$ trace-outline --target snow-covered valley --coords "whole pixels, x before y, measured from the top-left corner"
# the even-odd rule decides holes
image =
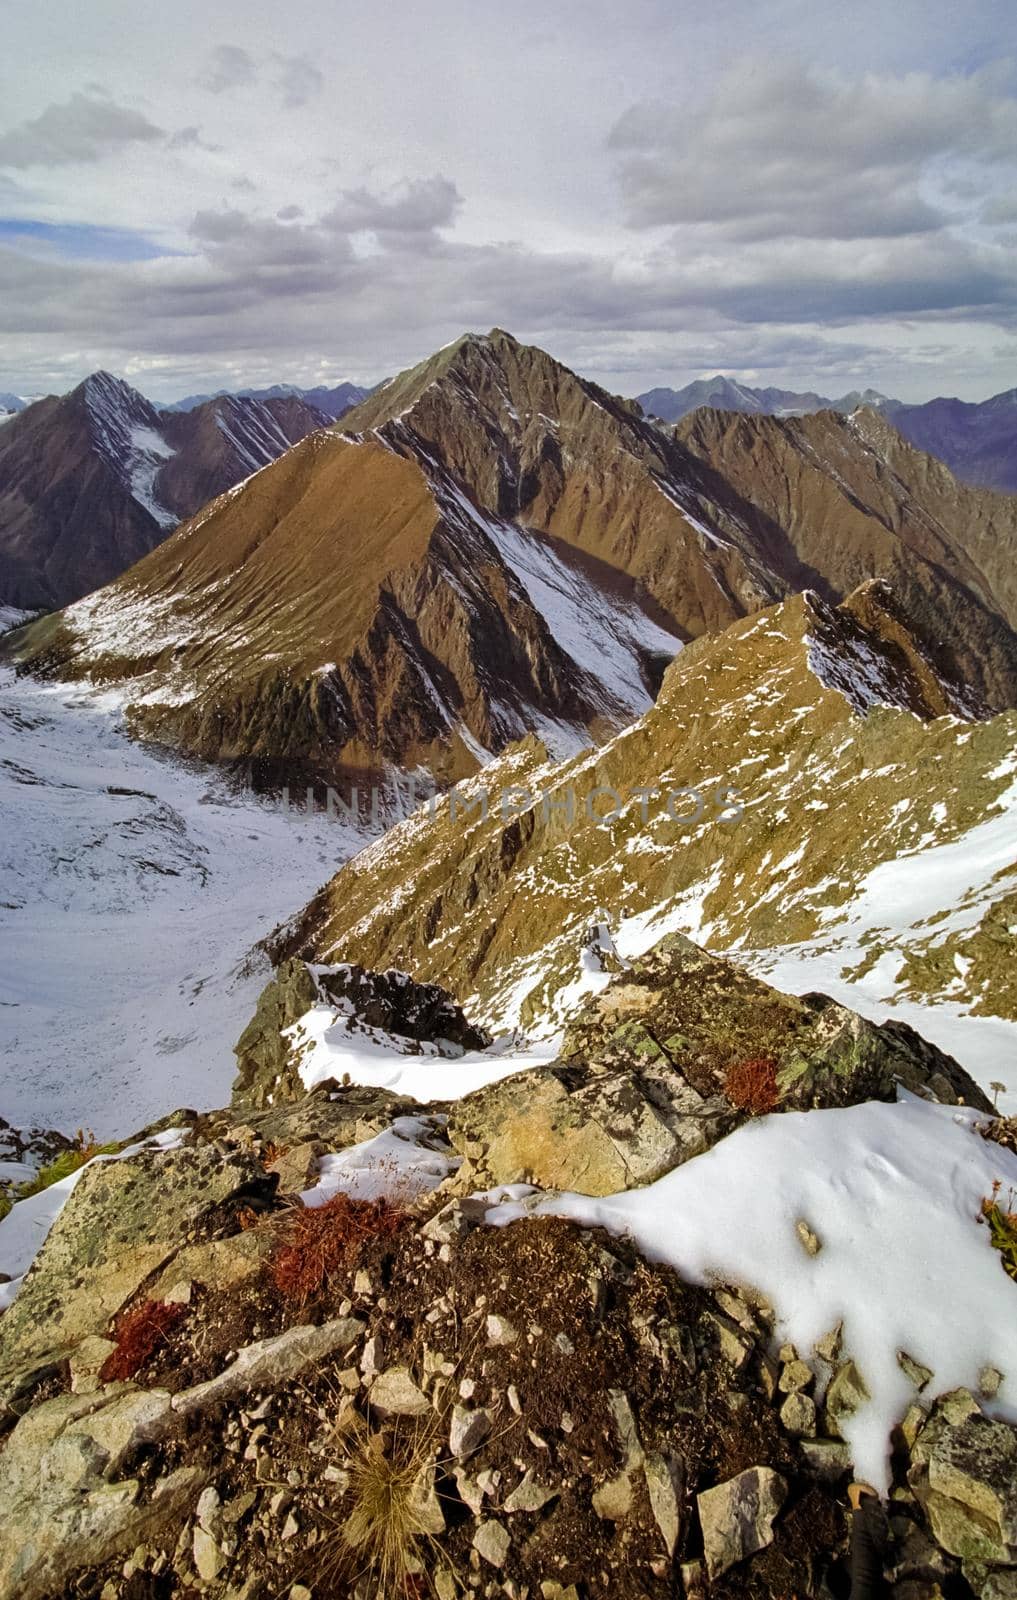
[[[234,1068],[232,1048],[269,973],[269,963],[252,947],[303,902],[364,840],[348,824],[231,792],[217,775],[152,753],[124,736],[115,699],[93,691],[39,683],[3,669],[0,678],[0,1045],[3,1061],[0,1113],[15,1123],[30,1121],[71,1131],[84,1126],[101,1139],[124,1136],[178,1105],[209,1106],[227,1100]]]

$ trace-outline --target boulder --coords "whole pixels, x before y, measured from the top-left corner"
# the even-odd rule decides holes
[[[956,1406],[951,1414],[940,1402],[917,1437],[912,1453],[908,1480],[926,1514],[937,1542],[948,1552],[968,1562],[1017,1567],[1017,1427],[989,1419],[978,1408],[964,1416]]]
[[[135,1450],[161,1437],[173,1417],[167,1391],[106,1392],[101,1395],[62,1395],[37,1406],[17,1424],[0,1454],[0,1503],[4,1508],[4,1538],[0,1545],[0,1600],[40,1600],[62,1590],[74,1571],[94,1567],[174,1529],[187,1518],[205,1482],[201,1470],[186,1466],[157,1482],[153,1493],[144,1495],[137,1479],[118,1480],[117,1475]]]
[[[551,1066],[500,1080],[465,1097],[452,1108],[448,1130],[451,1144],[467,1159],[457,1185],[467,1190],[517,1182],[599,1196],[650,1183],[693,1155],[706,1149],[716,1131],[700,1102],[689,1117],[666,1122],[643,1077],[630,1070],[598,1071]]]
[[[49,1232],[11,1308],[0,1321],[0,1391],[8,1390],[19,1374],[68,1355],[86,1336],[106,1336],[111,1318],[147,1279],[164,1267],[203,1221],[213,1219],[225,1205],[239,1206],[271,1196],[276,1183],[253,1156],[214,1142],[171,1149],[146,1149],[125,1160],[95,1160],[86,1167]]]
[[[735,1478],[697,1495],[697,1502],[704,1543],[704,1553],[710,1581],[767,1546],[773,1541],[773,1523],[787,1496],[787,1484],[781,1475],[769,1467],[755,1466],[739,1474]]]

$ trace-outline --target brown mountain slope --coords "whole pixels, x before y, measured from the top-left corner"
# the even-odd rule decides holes
[[[505,523],[480,517],[452,481],[369,438],[361,443],[321,432],[236,490],[222,497],[108,589],[13,637],[13,648],[37,670],[131,684],[131,718],[138,731],[206,758],[255,760],[265,780],[307,772],[338,780],[394,762],[410,767],[422,761],[449,775],[476,770],[479,746],[495,750],[549,719],[564,724],[573,748],[578,734],[616,727],[651,699],[654,663],[672,655],[680,642],[652,622],[616,576],[609,593],[575,562],[567,567],[543,544]],[[520,571],[538,595],[557,581],[559,602],[580,605],[584,627],[616,650],[616,687],[564,650],[524,585]]]
[[[601,749],[555,766],[535,740],[394,829],[346,865],[279,940],[275,954],[404,969],[421,980],[437,977],[491,1022],[532,1021],[574,1000],[611,941],[587,942],[591,927],[610,922],[621,954],[637,954],[673,928],[718,948],[760,949],[818,939],[844,964],[871,967],[889,946],[916,992],[932,987],[998,1015],[1017,1015],[1012,969],[1017,942],[1001,933],[1017,887],[1017,857],[1012,830],[1017,713],[977,722],[963,721],[963,696],[939,676],[884,585],[871,584],[836,609],[814,595],[799,596],[686,648],[669,669],[655,707]],[[972,839],[970,887],[957,887],[957,850],[939,867],[936,847]],[[1000,837],[977,866],[971,829],[995,828]],[[911,876],[877,889],[880,865],[902,862]],[[852,921],[860,904],[868,909],[859,930]]]
[[[0,592],[9,604],[49,608],[68,603],[113,579],[156,546],[172,528],[214,497],[275,458],[328,419],[297,399],[261,401],[222,396],[187,413],[161,412],[128,385],[106,373],[96,373],[66,397],[50,397],[32,405],[5,424],[0,436]]]

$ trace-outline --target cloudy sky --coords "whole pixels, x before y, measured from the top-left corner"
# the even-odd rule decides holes
[[[723,370],[756,381],[837,393],[866,382],[910,400],[946,392],[973,399],[1017,385],[1017,11],[1012,0],[664,0],[391,0],[381,7],[341,0],[179,0],[167,7],[122,0],[42,0],[4,8],[0,95],[0,391],[63,391],[99,365],[123,374],[156,399],[244,383],[376,380],[469,329],[503,325],[623,393]]]

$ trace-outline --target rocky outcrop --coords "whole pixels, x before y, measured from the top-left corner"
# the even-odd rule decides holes
[[[491,1037],[470,1023],[452,996],[438,984],[419,984],[401,971],[372,972],[350,963],[312,968],[298,958],[285,959],[259,997],[256,1013],[235,1047],[239,1071],[232,1090],[236,1106],[258,1108],[303,1098],[304,1088],[300,1074],[301,1046],[288,1031],[315,1005],[331,1006],[347,1028],[366,1035],[393,1037],[406,1052],[426,1041],[455,1052],[484,1049]]]
[[[289,1075],[291,1046],[283,1033],[317,1002],[320,993],[310,968],[300,960],[290,959],[282,962],[259,996],[255,1014],[235,1046],[238,1073],[233,1086],[234,1097],[262,1107],[281,1081]]]
[[[91,1162],[82,1173],[28,1272],[12,1307],[0,1320],[0,1399],[9,1400],[41,1371],[64,1359],[87,1337],[105,1334],[114,1315],[173,1254],[222,1215],[264,1202],[277,1186],[253,1155],[210,1142],[173,1149],[144,1150],[127,1159]]]
[[[567,1028],[557,1063],[491,1084],[452,1107],[448,1135],[465,1160],[458,1182],[465,1189],[520,1182],[597,1196],[647,1184],[704,1151],[751,1116],[781,1111],[832,1108],[873,1100],[894,1101],[899,1087],[944,1103],[963,1103],[991,1111],[987,1098],[961,1066],[902,1024],[874,1025],[825,996],[788,997],[678,935],[671,935],[583,1004]]]

